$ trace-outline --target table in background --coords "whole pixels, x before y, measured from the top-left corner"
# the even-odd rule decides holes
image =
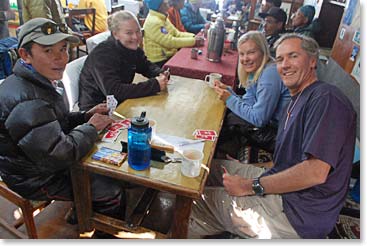
[[[154,233],[148,228],[138,227],[134,230],[128,227],[126,222],[107,217],[92,211],[91,203],[89,173],[96,173],[158,190],[172,193],[176,195],[175,210],[169,237],[176,238],[187,238],[188,222],[193,199],[199,199],[203,191],[208,174],[203,168],[197,178],[191,178],[181,175],[181,163],[170,163],[164,166],[164,169],[149,168],[142,171],[137,171],[129,167],[126,160],[121,167],[112,166],[99,161],[92,160],[90,156],[103,146],[115,149],[121,149],[119,138],[115,143],[98,142],[80,164],[75,166],[72,170],[74,197],[74,202],[77,210],[79,229],[81,233],[91,231],[95,228],[110,233],[120,230]],[[197,129],[209,129],[214,130],[219,134],[223,121],[225,110],[225,105],[217,96],[214,90],[201,80],[172,76],[173,84],[168,86],[168,91],[154,96],[127,100],[118,106],[117,112],[129,118],[139,116],[142,111],[146,111],[146,116],[157,121],[156,132],[185,138],[193,139],[192,133]],[[216,142],[205,142],[203,164],[209,166],[214,153]],[[156,237],[160,238],[167,236],[154,231]]]
[[[191,58],[191,48],[182,48],[171,58],[164,64],[163,68],[165,69],[170,68],[171,74],[185,77],[197,79],[204,80],[206,75],[210,73],[218,73],[222,74],[222,82],[233,87],[235,85],[236,79],[237,66],[238,58],[238,52],[234,50],[228,50],[228,52],[223,52],[221,59],[221,62],[217,63],[208,61],[206,58],[208,41],[206,39],[204,47],[198,47],[198,49],[202,50],[202,54],[197,56],[199,57],[196,60]]]

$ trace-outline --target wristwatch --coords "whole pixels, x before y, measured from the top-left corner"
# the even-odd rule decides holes
[[[260,183],[260,177],[256,177],[258,178],[254,178],[252,184],[252,188],[255,194],[255,195],[259,196],[263,196],[264,194],[264,188]]]

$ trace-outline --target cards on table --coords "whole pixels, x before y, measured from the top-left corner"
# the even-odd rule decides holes
[[[109,110],[109,115],[111,116],[114,110],[116,109],[118,102],[115,98],[114,95],[107,95],[106,97],[106,101],[107,107]]]
[[[217,135],[216,131],[212,130],[208,130],[196,129],[193,134],[196,140],[197,139],[202,139],[210,141],[214,141],[216,139]]]
[[[127,153],[122,153],[117,150],[112,149],[105,147],[100,148],[97,152],[93,154],[92,159],[101,161],[106,163],[111,164],[118,166],[122,166],[121,165],[125,160],[127,156]]]
[[[104,135],[102,139],[102,141],[110,143],[116,142],[115,141],[118,137],[120,133],[120,130],[112,131],[108,130],[110,131],[107,131]]]
[[[121,130],[127,129],[130,125],[130,119],[124,119],[126,120],[117,121],[113,123],[107,128],[107,132],[104,135],[102,139],[102,141],[112,143],[117,139],[119,135]]]
[[[117,121],[113,123],[112,123],[110,127],[107,128],[108,131],[116,131],[126,129],[130,126],[130,119],[126,119],[124,120]]]

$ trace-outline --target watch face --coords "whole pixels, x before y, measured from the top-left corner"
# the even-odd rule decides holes
[[[252,188],[256,195],[263,195],[264,193],[264,189],[261,185],[258,179],[254,179],[253,181]]]

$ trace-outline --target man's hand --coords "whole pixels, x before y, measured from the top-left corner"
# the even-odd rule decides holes
[[[92,124],[96,129],[97,131],[101,131],[102,130],[114,122],[114,120],[110,118],[108,117],[110,116],[99,114],[100,113],[96,113],[89,119],[88,123]]]
[[[214,89],[215,91],[218,95],[220,100],[221,100],[225,102],[226,102],[226,101],[231,94],[226,88],[224,89],[223,89],[218,86],[214,86]]]
[[[204,25],[204,26],[205,29],[209,29],[210,28],[210,24],[212,23],[208,22]]]
[[[93,107],[93,108],[86,112],[86,119],[89,120],[93,115],[97,113],[101,114],[106,115],[108,114],[108,110],[107,105],[106,103],[101,103],[97,105]]]
[[[159,76],[156,77],[157,80],[160,86],[160,91],[164,91],[167,90],[167,85],[169,80],[165,73],[160,73]]]
[[[234,196],[241,196],[252,195],[254,194],[252,188],[252,180],[250,179],[246,179],[237,175],[232,175],[234,176],[225,173],[224,175],[223,173],[223,184],[225,189],[228,193],[229,195]]]

